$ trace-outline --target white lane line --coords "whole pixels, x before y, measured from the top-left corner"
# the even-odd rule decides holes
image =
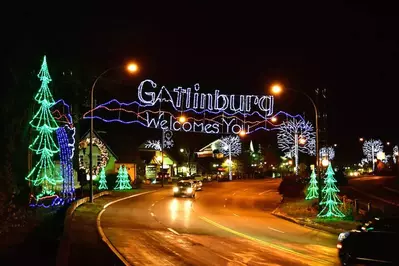
[[[154,216],[156,215],[152,212],[151,211],[151,216],[155,217]]]
[[[268,227],[268,229],[278,232],[282,233],[286,233],[284,232],[279,230],[271,227]]]
[[[233,215],[239,217],[239,215],[235,214],[234,212]]]
[[[178,232],[171,228],[167,228],[168,230],[177,235],[180,235]]]
[[[258,195],[262,195],[262,194],[270,192],[272,190],[268,190],[264,191],[258,194]]]
[[[399,194],[399,190],[394,189],[389,187],[385,187],[383,188],[392,192],[397,193]]]

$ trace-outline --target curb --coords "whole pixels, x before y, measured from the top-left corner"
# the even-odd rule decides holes
[[[89,201],[90,200],[89,196],[75,201],[68,207],[64,220],[64,229],[61,237],[60,244],[58,248],[56,259],[56,265],[59,266],[67,266],[68,264],[69,252],[70,248],[69,239],[69,232],[71,227],[72,217],[73,214],[76,209],[77,208],[81,205]],[[112,191],[104,191],[93,195],[93,199],[96,199],[103,196],[112,194]]]
[[[99,213],[96,220],[97,222],[97,229],[100,236],[102,240],[110,249],[120,260],[125,266],[130,266],[130,264],[117,249],[110,241],[105,234],[101,226],[101,217],[106,208],[115,203],[132,198],[143,195],[151,193],[153,193],[159,190],[160,189],[156,189],[154,190],[140,193],[127,196],[110,202],[104,205],[102,210]]]
[[[276,212],[276,210],[274,210],[271,214],[277,217],[293,223],[295,223],[304,227],[311,228],[311,229],[319,231],[325,233],[335,234],[339,234],[346,230],[343,229],[337,229],[325,226],[319,225],[321,226],[315,226],[311,224],[306,223],[299,220]]]

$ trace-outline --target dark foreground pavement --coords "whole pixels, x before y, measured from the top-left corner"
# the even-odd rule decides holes
[[[104,205],[114,200],[142,192],[160,188],[157,186],[145,186],[141,189],[137,189],[129,192],[116,192],[112,194],[95,199],[93,203],[86,203],[78,207],[73,214],[70,230],[67,238],[60,245],[57,258],[57,266],[101,265],[114,266],[124,265],[102,240],[98,232],[96,219],[98,214],[103,208]]]

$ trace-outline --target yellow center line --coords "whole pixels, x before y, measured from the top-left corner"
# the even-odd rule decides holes
[[[331,262],[313,257],[302,253],[297,252],[291,249],[287,248],[268,242],[261,240],[245,234],[241,233],[230,228],[224,226],[207,218],[203,216],[199,216],[200,219],[221,229],[231,233],[238,236],[248,239],[272,248],[292,254],[307,260],[311,260],[330,265],[332,263]]]

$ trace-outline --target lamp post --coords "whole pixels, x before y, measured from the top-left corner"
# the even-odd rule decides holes
[[[92,156],[93,144],[92,146],[93,140],[94,122],[93,118],[94,100],[94,89],[97,83],[101,77],[110,71],[124,66],[119,66],[117,67],[113,67],[106,70],[101,73],[95,80],[91,88],[91,100],[90,109],[91,107],[90,114],[90,136],[89,157],[89,176],[90,184],[89,182],[90,192],[90,201],[92,204],[93,200],[93,160]],[[136,63],[131,63],[126,66],[126,70],[130,73],[133,73],[138,71],[138,67]]]
[[[191,153],[190,149],[185,149],[181,148],[180,151],[182,153],[187,157],[188,165],[189,176],[191,176]]]
[[[227,146],[229,157],[229,164],[228,162],[229,170],[229,179],[231,182],[232,178],[232,164],[231,157],[232,159],[231,152],[231,142],[230,144],[225,142],[226,141],[220,140],[225,146],[224,148],[226,149]]]
[[[302,91],[293,89],[291,88],[287,88],[285,89],[290,90],[296,92],[297,92],[303,95],[307,98],[309,99],[313,106],[315,114],[315,120],[316,140],[316,170],[318,179],[319,197],[319,203],[321,202],[322,198],[321,192],[322,192],[320,168],[319,163],[320,165],[319,158],[319,131],[318,118],[319,114],[318,109],[314,101],[309,95]],[[276,95],[281,93],[283,90],[281,86],[277,84],[273,85],[271,89],[272,93]]]

